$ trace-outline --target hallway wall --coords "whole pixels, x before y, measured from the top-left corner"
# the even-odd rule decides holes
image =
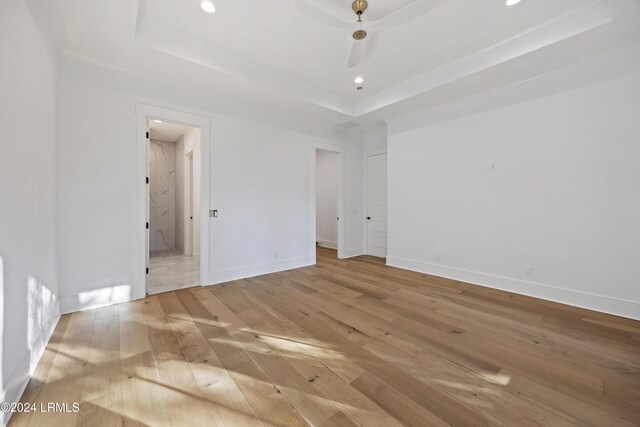
[[[337,249],[338,231],[338,220],[337,222],[338,210],[339,176],[339,153],[322,150],[317,150],[316,155],[316,240],[319,246],[327,247]]]

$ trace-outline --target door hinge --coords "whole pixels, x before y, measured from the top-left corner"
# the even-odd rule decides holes
[[[149,184],[150,180],[149,177],[146,177],[146,184]]]
[[[149,222],[146,222],[146,229],[149,229]]]
[[[147,266],[146,271],[147,276],[149,273],[149,269]]]
[[[146,132],[146,139],[149,139],[150,137],[150,136],[149,132]]]

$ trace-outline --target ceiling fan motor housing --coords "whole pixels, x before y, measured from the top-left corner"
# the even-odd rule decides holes
[[[352,4],[352,8],[353,10],[359,17],[364,13],[368,6],[368,4],[367,0],[355,0]]]
[[[356,40],[362,40],[367,37],[367,32],[364,30],[358,30],[353,33],[353,38]]]

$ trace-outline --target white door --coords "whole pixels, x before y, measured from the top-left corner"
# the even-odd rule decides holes
[[[185,244],[185,256],[192,256],[194,252],[193,249],[194,244],[193,227],[193,153],[191,152],[186,156],[185,187],[185,219],[186,223]]]
[[[366,168],[366,196],[367,210],[366,214],[367,230],[367,254],[379,257],[386,257],[387,253],[387,153],[367,157]]]
[[[145,231],[145,263],[146,269],[145,282],[145,291],[148,295],[149,285],[149,273],[150,235],[150,161],[151,157],[150,138],[150,129],[147,127],[145,143],[146,161],[146,171],[145,202],[145,216],[146,220]]]
[[[195,216],[194,201],[195,196],[194,191],[194,172],[193,151],[189,156],[188,166],[189,170],[188,180],[189,184],[189,203],[188,207],[189,215],[189,224],[190,246],[189,251],[191,256],[197,252],[195,246],[196,238],[195,240],[194,214]]]

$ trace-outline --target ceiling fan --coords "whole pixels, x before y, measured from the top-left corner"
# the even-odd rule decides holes
[[[349,31],[353,31],[352,36],[353,41],[347,63],[347,68],[354,68],[359,64],[364,55],[366,46],[366,41],[367,37],[373,34],[411,21],[423,15],[433,8],[440,0],[418,0],[375,21],[369,21],[366,25],[366,29],[363,29],[363,16],[369,5],[368,0],[353,0],[351,7],[357,18],[358,29],[354,31],[353,23],[346,22],[325,11],[320,9],[312,4],[314,0],[294,0],[297,7],[305,14],[314,19],[327,25]]]
[[[365,40],[368,34],[365,30],[362,29],[362,17],[368,6],[368,0],[355,0],[352,4],[352,8],[357,17],[357,21],[360,25],[359,29],[353,32],[352,36],[353,40],[353,44],[349,56],[347,64],[347,68],[353,68],[360,63],[363,53]]]

